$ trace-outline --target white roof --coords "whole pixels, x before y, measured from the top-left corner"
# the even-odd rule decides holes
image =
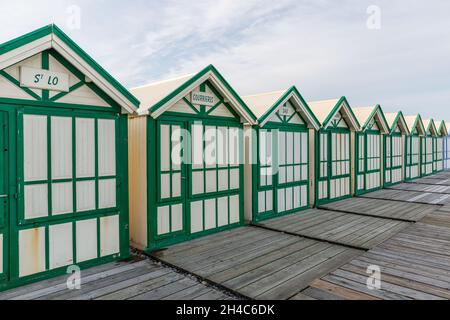
[[[328,99],[330,100],[325,100],[309,102],[308,103],[309,106],[312,111],[321,124],[323,125],[327,117],[328,117],[340,100],[341,99]]]
[[[130,89],[129,91],[137,98],[142,102],[138,111],[139,115],[147,111],[157,103],[166,97],[178,88],[183,84],[190,80],[195,74],[190,74],[167,80],[156,82],[142,86]]]
[[[277,91],[248,96],[242,97],[243,100],[250,109],[258,119],[264,115],[287,91],[288,90],[281,90]]]
[[[389,128],[392,128],[393,124],[394,126],[395,119],[396,121],[398,114],[399,116],[399,112],[395,112],[397,113],[384,113],[386,120],[389,126]]]
[[[364,126],[376,107],[377,106],[373,106],[369,107],[357,107],[352,109],[354,114],[361,126]]]

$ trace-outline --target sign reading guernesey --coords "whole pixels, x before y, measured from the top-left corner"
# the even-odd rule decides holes
[[[61,73],[53,72],[46,70],[32,68],[26,67],[20,67],[20,85],[23,87],[56,91],[63,92],[69,92],[69,75]]]
[[[196,105],[211,106],[215,106],[216,104],[216,97],[213,95],[208,93],[200,92],[192,92],[191,97],[191,103]]]

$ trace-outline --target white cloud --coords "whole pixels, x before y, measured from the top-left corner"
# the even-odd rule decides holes
[[[239,93],[247,94],[283,88],[296,84],[307,99],[319,99],[346,95],[354,106],[381,103],[385,110],[393,111],[401,107],[406,114],[420,112],[427,116],[450,119],[446,104],[450,97],[449,78],[450,33],[449,2],[441,0],[426,2],[421,1],[379,0],[375,3],[370,0],[283,0],[279,1],[261,0],[246,0],[148,1],[144,0],[126,1],[110,0],[52,1],[44,0],[33,6],[29,1],[1,1],[0,19],[8,28],[0,29],[0,41],[4,41],[54,21],[110,72],[129,87],[155,80],[198,70],[211,63],[218,67]],[[82,8],[82,30],[66,30],[65,23],[67,18],[66,9],[72,3]],[[367,7],[373,3],[381,8],[381,30],[377,31],[366,29]]]

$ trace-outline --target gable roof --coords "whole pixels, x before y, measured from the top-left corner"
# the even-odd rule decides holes
[[[273,114],[288,101],[293,101],[296,109],[300,114],[308,123],[309,127],[319,130],[321,125],[308,105],[295,86],[293,86],[287,90],[271,92],[248,96],[242,98],[247,105],[257,118],[260,126],[263,127]]]
[[[443,137],[447,136],[449,135],[448,130],[448,128],[445,122],[445,121],[442,120],[439,124],[438,131],[439,135]]]
[[[53,49],[79,70],[123,108],[127,113],[134,113],[139,106],[139,101],[124,87],[96,62],[72,40],[60,29],[56,25],[51,24],[0,45],[0,70],[4,69],[30,57],[48,49]]]
[[[337,113],[342,110],[344,114],[344,118],[346,119],[353,130],[358,131],[360,127],[360,125],[351,108],[346,98],[342,97],[339,99],[334,99],[324,100],[318,101],[308,102],[309,107],[313,112],[316,117],[322,125],[323,128],[326,128]]]
[[[450,122],[445,122],[446,127],[448,131],[448,135],[450,135]]]
[[[376,106],[353,108],[354,113],[356,117],[362,126],[361,127],[361,131],[365,131],[368,127],[371,121],[377,117],[381,125],[380,132],[385,133],[389,133],[390,129],[380,105],[374,105]]]
[[[425,135],[426,131],[426,130],[421,117],[420,114],[416,114],[418,115],[412,115],[406,116],[404,117],[406,122],[407,123],[410,134],[412,134],[413,133],[415,128],[418,127],[420,132],[418,132],[418,135],[422,136]]]
[[[390,113],[384,113],[385,118],[388,124],[391,133],[395,132],[396,127],[398,126],[402,134],[408,135],[410,134],[409,129],[406,122],[402,112],[394,112]]]
[[[433,119],[423,119],[423,123],[425,128],[425,131],[427,135],[430,134],[433,136],[437,136],[438,134],[438,132],[435,123]]]
[[[390,129],[391,134],[392,133],[394,132],[397,125],[398,123],[398,126],[403,134],[408,135],[410,134],[410,132],[407,124],[402,112],[396,112],[392,113],[384,113],[384,115]]]
[[[198,73],[183,76],[130,89],[130,90],[141,102],[141,106],[137,112],[141,115],[151,115],[154,119],[158,117],[176,103],[182,99],[190,92],[198,86],[208,80],[212,83],[217,90],[227,99],[239,115],[249,123],[256,124],[256,117],[240,97],[213,65],[209,65]]]

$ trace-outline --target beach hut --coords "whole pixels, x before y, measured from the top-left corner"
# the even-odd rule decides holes
[[[256,118],[241,99],[214,66],[209,65],[198,73],[135,88],[130,91],[142,102],[137,117],[132,117],[129,121],[130,186],[130,225],[132,246],[142,250],[153,250],[191,239],[239,226],[244,223],[244,169],[243,156],[244,152],[243,123],[256,124]]]
[[[138,100],[113,78],[55,25],[50,25],[1,45],[0,50],[0,205],[0,289],[18,285],[67,272],[67,266],[75,265],[82,268],[129,257],[128,210],[127,114],[135,113],[139,105]]]
[[[346,98],[309,102],[308,104],[322,126],[317,135],[315,146],[316,153],[315,162],[316,168],[315,173],[315,198],[318,205],[350,197],[352,196],[352,156],[354,153],[352,140],[354,137],[354,132],[359,130],[359,123],[354,114]]]
[[[355,146],[356,150],[355,189],[355,194],[361,194],[379,189],[383,186],[383,177],[382,172],[384,171],[383,158],[383,136],[390,133],[389,127],[380,105],[361,108],[352,108],[361,126],[361,130],[356,133]]]
[[[447,135],[444,139],[444,168],[445,170],[449,170],[450,168],[450,122],[446,122],[446,127],[449,131],[448,130]]]
[[[420,177],[421,173],[421,138],[426,135],[426,131],[422,119],[420,115],[415,115],[411,116],[405,116],[405,120],[408,126],[409,134],[406,138],[405,165],[405,181],[410,181]]]
[[[435,168],[436,163],[434,160],[436,153],[436,148],[438,133],[435,123],[433,119],[424,119],[423,122],[425,129],[425,135],[421,139],[421,176],[427,176],[432,174],[436,171]]]
[[[448,135],[448,129],[447,129],[445,121],[440,121],[442,122],[436,122],[436,126],[438,130],[438,134],[434,148],[434,170],[435,172],[439,172],[443,170],[444,168],[444,143]]]
[[[385,187],[400,183],[404,180],[405,164],[406,137],[410,134],[409,130],[402,112],[397,112],[395,113],[384,113],[385,117],[389,126],[389,134],[384,135],[384,185]]]
[[[255,163],[249,162],[251,166],[246,172],[248,184],[245,189],[253,191],[248,193],[246,213],[247,220],[255,222],[279,216],[297,212],[310,206],[310,190],[312,186],[309,182],[313,180],[314,166],[314,160],[308,155],[313,154],[315,133],[320,129],[320,124],[297,89],[293,87],[286,90],[243,97],[244,101],[257,118],[259,122],[254,130],[254,139],[251,143],[254,147],[252,159],[256,159]]]

